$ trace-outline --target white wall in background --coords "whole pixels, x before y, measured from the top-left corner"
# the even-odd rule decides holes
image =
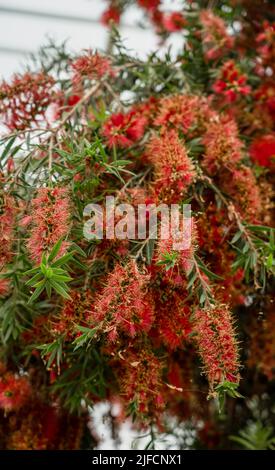
[[[106,6],[105,0],[0,0],[0,77],[8,78],[12,73],[20,68],[20,64],[25,62],[27,53],[34,52],[45,42],[48,35],[58,43],[67,38],[69,47],[75,51],[85,48],[93,48],[104,49],[107,43],[107,29],[100,24],[99,19]],[[157,39],[151,28],[144,30],[136,26],[137,21],[143,17],[140,10],[132,8],[123,17],[121,33],[128,47],[143,57],[157,47]],[[43,13],[57,16],[57,18],[43,17]],[[70,17],[68,19],[58,18],[58,15]]]
[[[71,50],[76,51],[85,48],[105,49],[107,43],[108,33],[107,29],[101,25],[99,20],[107,4],[104,0],[0,0],[0,78],[9,78],[12,73],[22,70],[22,64],[26,63],[26,57],[37,50],[40,46],[46,43],[47,35],[59,43],[66,39]],[[159,48],[160,53],[164,51],[158,45],[158,39],[154,33],[152,25],[147,24],[145,30],[138,26],[138,22],[144,17],[141,8],[132,7],[123,15],[120,31],[127,47],[136,55],[143,58],[149,53]],[[182,5],[183,0],[165,0],[163,4],[166,10],[173,10]],[[181,42],[178,35],[174,34],[170,42],[176,50]]]

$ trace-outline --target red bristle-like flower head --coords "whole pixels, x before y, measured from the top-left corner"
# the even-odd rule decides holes
[[[45,120],[45,114],[48,107],[55,99],[56,93],[53,88],[55,83],[54,79],[50,76],[42,72],[36,74],[28,72],[23,75],[15,75],[10,84],[3,82],[0,85],[0,115],[5,126],[12,130],[25,130],[33,125]]]
[[[153,136],[149,142],[146,149],[146,155],[149,161],[154,167],[154,189],[160,200],[167,203],[175,203],[181,200],[186,193],[189,187],[195,179],[195,173],[192,161],[188,156],[184,143],[177,137],[177,132],[171,130],[164,133],[160,136]]]
[[[20,377],[9,372],[6,372],[0,379],[0,407],[6,411],[10,411],[17,410],[23,406],[30,397],[31,393],[31,387],[28,379],[24,377]]]
[[[194,316],[194,330],[196,334],[197,342],[200,354],[204,364],[204,370],[209,382],[210,390],[213,390],[216,385],[224,381],[239,382],[239,361],[237,344],[231,314],[227,305],[219,305],[212,308],[206,309],[196,309]]]
[[[32,224],[30,237],[27,244],[32,259],[37,262],[40,262],[43,253],[47,253],[52,249],[54,245],[59,239],[67,236],[70,226],[70,206],[67,188],[43,188],[39,189],[36,197],[32,202]],[[63,255],[68,247],[69,243],[63,240],[59,255],[59,257]]]
[[[117,264],[112,272],[108,276],[106,280],[106,285],[96,299],[91,311],[90,320],[99,322],[103,325],[102,328],[109,332],[109,339],[116,339],[117,333],[121,332],[132,337],[141,331],[148,331],[151,327],[153,322],[154,316],[152,301],[151,297],[147,290],[147,286],[149,279],[148,275],[139,272],[138,268],[135,261],[131,260],[124,266]],[[114,333],[110,333],[113,329]]]

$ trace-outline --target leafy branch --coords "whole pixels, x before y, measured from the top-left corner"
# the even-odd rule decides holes
[[[66,299],[71,299],[68,293],[69,289],[68,284],[72,279],[69,275],[66,268],[68,262],[72,259],[75,252],[73,251],[69,252],[57,259],[56,258],[60,251],[63,239],[60,239],[54,246],[49,255],[43,254],[40,266],[27,271],[23,274],[34,276],[26,282],[26,285],[36,288],[29,299],[28,303],[33,303],[41,294],[45,289],[49,298],[50,298],[53,290]]]

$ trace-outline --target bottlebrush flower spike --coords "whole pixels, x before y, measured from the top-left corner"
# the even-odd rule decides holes
[[[24,377],[19,377],[7,371],[0,379],[0,408],[4,409],[6,412],[10,411],[17,410],[23,406],[30,397],[31,393],[31,387],[29,381]]]
[[[138,331],[148,331],[153,323],[154,315],[151,298],[147,291],[147,286],[149,279],[148,275],[142,274],[138,271],[138,268],[134,260],[131,260],[124,266],[117,264],[112,272],[107,276],[106,284],[101,293],[97,298],[91,312],[91,319],[99,322],[103,322],[106,328],[109,332],[109,339],[113,341],[116,339],[118,331],[134,337]]]
[[[157,264],[164,267],[166,271],[175,268],[182,274],[188,274],[193,266],[193,259],[195,251],[197,247],[197,231],[195,222],[193,217],[191,220],[180,218],[179,219],[179,232],[173,230],[172,224],[168,227],[169,233],[169,237],[164,238],[159,238],[156,254],[156,258]],[[168,263],[164,263],[166,259]]]
[[[23,130],[46,119],[45,114],[48,107],[54,100],[56,93],[53,88],[56,81],[52,77],[42,72],[36,74],[28,72],[23,75],[15,75],[10,84],[4,81],[0,85],[0,115],[3,122],[10,130]]]
[[[131,112],[125,114],[121,113],[114,114],[109,117],[103,126],[102,134],[106,139],[109,147],[117,146],[126,148],[132,145],[143,137],[145,131],[145,127],[147,123],[147,118],[135,114],[132,110]]]
[[[157,320],[154,325],[153,334],[156,330],[156,335],[161,338],[163,342],[169,350],[174,350],[180,347],[182,348],[192,330],[190,319],[190,307],[185,304],[186,292],[179,286],[168,285],[161,284],[159,289],[154,290],[154,301],[157,306]],[[182,279],[181,284],[184,283]]]
[[[13,255],[12,251],[12,247],[14,238],[13,232],[15,225],[15,220],[16,210],[15,203],[13,197],[9,196],[2,192],[0,192],[0,272],[3,267],[6,264],[10,261]]]
[[[262,207],[262,201],[260,191],[254,174],[251,168],[242,165],[232,171],[232,178],[225,178],[222,185],[224,191],[230,195],[236,207],[239,211],[244,220],[255,222],[258,222]]]
[[[143,415],[145,419],[147,418],[158,417],[159,413],[164,410],[164,401],[162,397],[162,383],[161,379],[162,373],[162,365],[158,358],[153,353],[153,352],[143,346],[141,350],[127,350],[127,356],[123,364],[122,395],[124,396],[127,404],[131,403],[135,404],[136,413]],[[121,367],[117,373],[121,372]]]
[[[0,298],[6,296],[8,294],[10,286],[10,280],[6,278],[0,278]]]
[[[68,235],[68,233],[70,226],[70,204],[67,189],[55,187],[57,188],[39,188],[37,196],[32,202],[32,207],[31,228],[30,237],[27,243],[28,249],[33,260],[38,263],[41,261],[42,254],[50,251],[58,240]],[[63,255],[70,244],[63,240],[59,253],[59,257]]]
[[[219,119],[221,118],[215,117],[207,126],[205,135],[203,137],[203,142],[205,146],[205,153],[203,159],[202,164],[206,171],[211,175],[213,175],[223,168],[234,168],[239,161],[241,160],[242,156],[241,152],[243,144],[242,143],[238,136],[238,129],[236,124],[233,120],[229,120],[225,118]]]
[[[171,128],[175,128],[184,132],[187,132],[193,124],[196,117],[196,113],[200,107],[200,98],[196,96],[180,95],[166,97],[159,101],[159,109],[156,116],[154,123],[157,126],[159,126],[164,129]]]
[[[149,142],[146,149],[146,155],[149,161],[154,167],[154,188],[157,195],[162,202],[169,203],[175,203],[181,200],[186,193],[189,187],[193,182],[195,178],[195,173],[193,164],[187,153],[184,143],[180,141],[175,130],[165,132],[160,136],[153,136]]]
[[[103,56],[96,52],[94,53],[89,49],[86,53],[78,57],[70,64],[74,74],[72,79],[73,83],[77,85],[83,81],[81,80],[87,79],[91,80],[95,79],[99,79],[107,75],[114,75],[114,72],[111,66],[111,62],[108,58]]]
[[[225,381],[235,382],[239,383],[239,362],[237,342],[233,325],[231,314],[227,305],[220,305],[207,309],[196,309],[194,316],[194,331],[196,335],[200,355],[204,364],[204,371],[208,379],[210,387],[210,392],[213,392],[215,386]]]
[[[234,39],[228,34],[225,23],[222,18],[221,18],[216,15],[210,10],[202,10],[199,17],[202,28],[202,34],[203,46],[205,51],[205,55],[207,59],[212,60],[218,59],[223,56],[226,51],[227,50],[232,48],[234,43]]]

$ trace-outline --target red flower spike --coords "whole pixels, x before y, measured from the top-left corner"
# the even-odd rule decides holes
[[[224,381],[239,382],[239,361],[237,343],[235,336],[232,319],[228,306],[224,305],[220,305],[210,309],[196,310],[194,317],[194,330],[197,336],[197,342],[200,354],[204,364],[204,371],[208,379],[211,392],[215,386]]]
[[[40,263],[43,252],[49,252],[60,238],[65,237],[68,233],[70,225],[69,221],[70,217],[70,206],[67,189],[63,188],[42,188],[38,190],[37,197],[32,202],[32,224],[30,237],[27,244],[31,257],[35,262]],[[62,256],[67,250],[69,243],[63,240],[59,256]]]

